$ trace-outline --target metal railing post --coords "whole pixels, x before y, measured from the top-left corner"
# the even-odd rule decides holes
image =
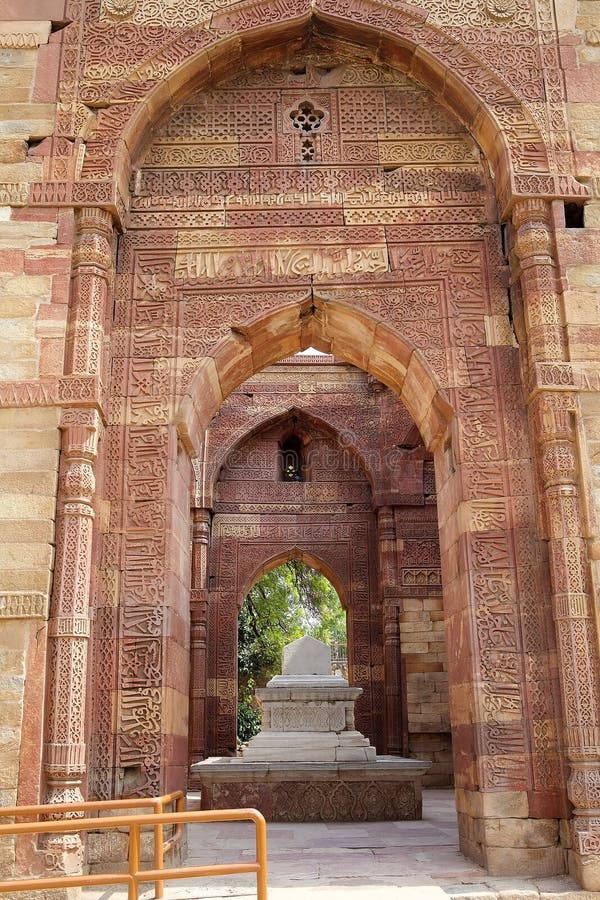
[[[161,824],[154,827],[154,868],[160,870],[164,868],[164,857],[163,828]],[[156,900],[160,900],[164,895],[164,881],[155,881],[155,896]],[[162,798],[159,798],[156,803],[155,812],[159,814],[163,813],[164,809]]]
[[[132,822],[129,829],[129,849],[128,870],[133,879],[128,884],[128,900],[138,900],[138,882],[137,878],[140,868],[140,826],[136,823]]]
[[[266,823],[265,819],[259,813],[260,817],[255,817],[256,833],[256,858],[259,865],[257,873],[257,900],[267,900],[267,852]]]

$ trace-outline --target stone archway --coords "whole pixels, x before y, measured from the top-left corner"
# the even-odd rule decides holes
[[[453,702],[464,848],[493,868],[502,869],[502,856],[486,838],[478,842],[472,820],[508,816],[557,819],[564,814],[564,796],[557,758],[559,719],[548,612],[536,606],[536,597],[546,598],[544,548],[537,540],[529,452],[519,441],[526,431],[521,380],[504,331],[506,311],[486,313],[474,345],[441,343],[445,355],[460,347],[474,351],[440,361],[434,374],[421,349],[400,336],[403,324],[363,310],[374,285],[351,284],[341,301],[337,285],[303,285],[294,299],[289,292],[280,311],[230,322],[233,332],[204,356],[176,413],[181,438],[190,455],[201,451],[203,429],[224,395],[248,373],[302,345],[332,347],[400,392],[436,457],[438,482],[447,514],[441,523],[447,616],[455,638]],[[539,427],[539,449],[561,663],[573,801],[582,812],[575,824],[576,853],[594,868],[594,823],[582,811],[596,808],[591,760],[597,758],[597,710],[581,723],[583,701],[597,695],[597,654],[588,595],[586,547],[578,526],[577,459],[572,413],[576,407],[573,391],[557,389],[574,386],[561,329],[548,198],[578,193],[573,183],[547,171],[545,162],[515,172],[504,155],[508,140],[484,103],[481,144],[499,160],[498,193],[515,205],[516,247],[522,274],[532,415]],[[173,418],[173,372],[160,361],[177,356],[167,333],[161,349],[139,353],[143,326],[126,320],[127,312],[121,307],[125,319],[116,323],[113,360],[137,360],[114,365],[113,378],[128,385],[116,391],[115,406],[128,407],[106,439],[110,501],[132,503],[105,539],[103,571],[111,600],[100,617],[108,634],[115,624],[107,610],[121,602],[122,650],[130,653],[126,687],[120,694],[121,757],[137,766],[141,741],[153,766],[139,789],[163,785],[163,748],[181,742],[182,735],[162,730],[163,685],[154,685],[156,644],[164,624],[152,621],[162,589],[159,577],[145,584],[134,561],[140,550],[158,560],[168,557],[185,521],[183,504],[165,514],[164,493],[147,494],[161,478],[177,484],[176,500],[180,502],[191,479],[188,464],[169,425]],[[74,345],[63,390],[78,396],[91,386],[78,375],[98,376],[96,334],[84,349],[77,345],[78,323],[93,316],[106,290],[108,215],[87,211],[80,216],[74,287]],[[58,633],[52,636],[57,662],[51,672],[50,694],[57,693],[48,734],[47,771],[60,787],[73,767],[82,771],[82,719],[63,728],[56,685],[71,651]],[[120,104],[103,115],[96,146],[90,140],[87,168],[124,151],[120,136],[133,133],[150,106]],[[70,565],[68,544],[74,533],[88,543],[91,481],[77,510],[66,487],[61,502],[67,515],[60,527],[55,617],[69,606],[60,582]],[[78,413],[64,416],[66,470],[91,472],[98,419]],[[120,299],[133,297],[135,314],[156,290],[170,290],[170,271],[160,271],[164,257],[154,248],[147,258],[151,281],[131,287],[125,267]],[[182,636],[175,611],[161,650],[175,656]],[[78,592],[90,585],[89,555],[78,560]],[[77,734],[76,755],[61,756],[59,734]],[[430,266],[420,247],[411,248],[411,267]],[[502,654],[488,644],[499,636],[488,624],[502,620]],[[96,203],[105,183],[77,195],[85,202]],[[176,529],[163,529],[167,545],[155,541],[154,528],[167,519]],[[99,205],[120,207],[112,184]],[[401,314],[407,296],[400,290],[389,305]],[[129,455],[128,471],[110,471],[114,460]],[[439,243],[439,232],[430,229],[418,243]],[[143,399],[133,398],[142,383],[153,385]],[[131,502],[113,486],[120,482],[131,489]],[[445,368],[457,377],[447,386],[439,373]],[[38,202],[57,203],[51,188]],[[184,596],[186,585],[179,583],[171,596]],[[136,612],[127,607],[126,593],[137,602]],[[95,769],[109,771],[112,762],[104,760]],[[167,107],[154,92],[155,110]],[[194,67],[177,73],[185,82]],[[544,856],[560,864],[551,847]],[[179,694],[179,685],[167,684],[164,689]],[[248,28],[262,33],[250,15]],[[390,39],[395,55],[403,43]],[[411,53],[417,75],[419,53]],[[86,644],[77,636],[69,648]],[[540,785],[555,787],[541,796]],[[536,195],[520,201],[521,191]],[[449,291],[450,298],[469,294]]]
[[[384,744],[382,654],[383,649],[381,599],[377,575],[377,517],[371,508],[371,489],[361,468],[346,470],[339,452],[339,436],[300,417],[294,426],[310,436],[312,447],[311,470],[304,481],[289,485],[278,478],[278,444],[288,425],[286,419],[266,427],[239,443],[227,460],[217,482],[213,509],[211,546],[207,566],[215,581],[207,596],[207,646],[211,640],[222,650],[214,671],[207,671],[207,680],[219,685],[235,679],[236,635],[235,623],[240,605],[259,575],[290,558],[312,560],[339,590],[347,612],[349,663],[353,682],[365,691],[356,711],[359,725],[382,750]],[[212,724],[207,716],[207,730],[213,737],[207,747],[207,755],[222,755],[235,749],[235,719],[216,696],[206,698],[218,711]],[[251,495],[240,475],[249,468],[255,481]],[[265,505],[250,514],[246,513],[261,496]],[[325,498],[335,496],[337,503],[328,507]],[[229,659],[225,665],[225,644],[230,646]],[[262,468],[256,465],[258,455],[264,456]]]
[[[469,838],[480,815],[479,793],[493,795],[499,817],[509,817],[517,799],[532,821],[539,817],[535,786],[545,784],[545,818],[560,818],[563,796],[556,730],[544,731],[543,742],[535,725],[558,720],[550,669],[552,639],[542,603],[543,549],[534,535],[533,481],[517,350],[509,321],[498,228],[489,212],[493,186],[471,137],[430,96],[390,70],[309,56],[305,69],[259,70],[190,100],[156,135],[136,178],[129,232],[121,239],[119,288],[113,336],[113,398],[127,410],[119,427],[108,427],[117,484],[123,485],[123,526],[110,532],[115,563],[107,551],[103,573],[118,571],[123,641],[113,663],[115,673],[126,673],[116,713],[114,772],[136,790],[177,785],[183,777],[184,717],[166,714],[185,705],[185,644],[189,567],[185,549],[191,470],[171,421],[201,481],[206,427],[231,389],[270,363],[309,346],[329,351],[375,376],[400,396],[436,461],[456,780],[466,849],[483,861],[483,848]],[[323,133],[315,136],[316,167],[302,168],[293,110],[313,99],[322,113]],[[308,197],[315,196],[315,179],[344,200],[316,199],[283,209],[278,227],[260,224],[276,216],[269,198],[305,184]],[[382,591],[396,591],[392,549],[399,528],[392,515],[382,516]],[[222,641],[213,646],[223,706],[234,701],[225,675],[232,656]],[[150,608],[159,617],[162,637],[139,633]],[[359,124],[373,137],[358,149],[351,135]],[[499,853],[487,846],[485,860],[491,867]],[[394,121],[409,123],[396,133],[386,132]],[[421,174],[408,175],[416,152]],[[256,201],[248,200],[247,183],[256,185]],[[149,736],[140,735],[139,721],[147,722]],[[211,591],[200,579],[193,591]],[[153,559],[150,575],[140,561]],[[120,504],[110,484],[113,509]],[[536,669],[524,665],[533,653]]]
[[[453,775],[448,764],[447,678],[443,639],[439,555],[432,462],[415,436],[415,425],[398,398],[378,381],[330,356],[297,356],[267,369],[243,384],[225,401],[205,437],[209,451],[205,461],[201,504],[210,508],[212,543],[205,562],[210,586],[205,597],[206,646],[233,640],[230,614],[260,574],[288,558],[304,559],[326,574],[346,601],[351,682],[364,690],[358,711],[361,729],[382,752],[424,755],[434,763],[427,783],[449,784]],[[303,435],[306,453],[304,475],[299,483],[284,483],[279,474],[279,447],[290,429]],[[219,755],[230,750],[233,733],[233,711],[222,703],[223,731],[229,719],[228,745],[193,743],[194,754]],[[218,708],[218,696],[211,700],[192,675],[192,692],[201,708]],[[224,684],[234,677],[223,653],[221,670],[207,674],[207,684]],[[317,395],[309,390],[317,377],[324,392]],[[277,404],[274,408],[268,387],[277,384]],[[206,672],[204,657],[194,663],[194,671]],[[219,624],[219,607],[224,609],[225,626]],[[193,716],[193,730],[198,730],[198,715]]]

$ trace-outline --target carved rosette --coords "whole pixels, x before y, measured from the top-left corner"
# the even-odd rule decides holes
[[[554,247],[551,226],[551,215],[550,204],[545,200],[530,199],[517,202],[513,214],[513,222],[516,232],[514,249],[520,265],[520,278],[524,301],[524,311],[528,337],[529,360],[531,364],[544,361],[561,362],[565,359],[565,342],[563,332],[560,296],[554,258]]]
[[[101,352],[109,282],[113,256],[112,248],[113,232],[111,214],[101,209],[83,209],[76,214],[76,239],[73,255],[73,265],[71,303],[67,334],[66,374],[101,375]]]
[[[49,652],[47,695],[47,714],[44,768],[47,784],[46,803],[76,802],[82,800],[81,785],[85,770],[86,675],[90,629],[89,610],[92,553],[93,499],[95,484],[93,467],[97,452],[97,443],[100,424],[99,414],[93,409],[68,409],[63,411],[60,425],[63,437],[56,529],[56,564],[48,630]],[[57,854],[57,868],[75,869],[81,856],[78,835],[49,842]],[[63,850],[67,855],[67,861],[60,855]]]

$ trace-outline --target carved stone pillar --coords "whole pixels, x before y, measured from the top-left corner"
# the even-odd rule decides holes
[[[530,403],[533,428],[537,438],[542,485],[546,536],[548,543],[564,717],[564,745],[570,769],[566,791],[573,805],[571,867],[586,890],[600,890],[600,658],[593,600],[591,595],[589,562],[583,526],[576,435],[577,400],[575,394],[565,390],[539,389],[534,388]],[[560,297],[553,262],[549,206],[541,200],[519,203],[513,217],[517,232],[515,249],[520,261],[525,318],[528,333],[530,362],[563,362],[565,358],[561,319]]]
[[[379,566],[383,604],[384,666],[386,714],[385,719],[385,752],[392,754],[407,754],[407,737],[403,709],[405,705],[402,695],[400,631],[399,624],[399,600],[397,596],[397,548],[394,512],[391,507],[385,506],[377,510]]]
[[[193,509],[192,588],[190,600],[190,620],[191,624],[190,647],[190,715],[189,760],[191,764],[206,757],[206,715],[207,639],[207,568],[208,548],[210,537],[210,510],[202,508]]]
[[[570,768],[566,792],[573,805],[571,867],[586,890],[600,890],[600,684],[598,640],[590,582],[589,561],[581,521],[575,422],[576,398],[572,394],[543,392],[535,398],[533,405],[540,450],[549,554],[553,589],[553,609],[556,628],[565,724],[564,741]]]
[[[65,374],[93,375],[102,376],[102,348],[108,289],[112,263],[112,220],[109,212],[95,208],[79,210],[76,214],[76,237],[73,255],[73,267],[70,308],[67,335]]]
[[[90,628],[89,600],[90,596],[93,526],[94,467],[100,423],[98,412],[92,409],[64,409],[60,424],[63,437],[56,528],[56,560],[48,632],[49,636],[46,739],[44,757],[44,768],[47,784],[46,803],[78,802],[83,799],[81,787],[86,767],[86,682]],[[55,862],[60,869],[75,869],[81,864],[79,836],[59,839],[60,851],[70,851]]]
[[[528,342],[529,362],[558,362],[565,359],[565,343],[561,302],[554,258],[553,239],[551,229],[551,209],[549,203],[543,200],[530,199],[518,203],[513,212],[513,221],[516,231],[515,251],[520,263],[520,278],[524,304],[524,313]]]
[[[97,455],[101,417],[97,408],[72,408],[63,410],[61,419],[62,443],[56,527],[56,559],[49,620],[48,673],[46,700],[46,737],[44,749],[44,771],[47,784],[45,802],[56,803],[83,800],[82,785],[86,767],[86,684],[90,627],[90,597],[92,582],[93,503],[95,487],[94,465]],[[65,367],[65,374],[101,378],[104,322],[107,310],[108,287],[112,269],[112,220],[109,212],[99,209],[85,209],[75,212],[76,236],[74,250]],[[74,835],[49,840],[47,857],[57,869],[72,871],[79,869],[82,862],[80,837]]]

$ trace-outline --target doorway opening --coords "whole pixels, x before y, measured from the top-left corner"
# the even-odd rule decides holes
[[[346,638],[346,613],[335,588],[326,576],[301,560],[291,559],[261,576],[246,595],[238,617],[238,684],[237,729],[238,744],[247,742],[260,729],[260,715],[254,692],[257,687],[264,687],[273,676],[281,673],[281,658],[284,645],[307,634],[331,646],[332,657],[339,669],[347,667]]]

